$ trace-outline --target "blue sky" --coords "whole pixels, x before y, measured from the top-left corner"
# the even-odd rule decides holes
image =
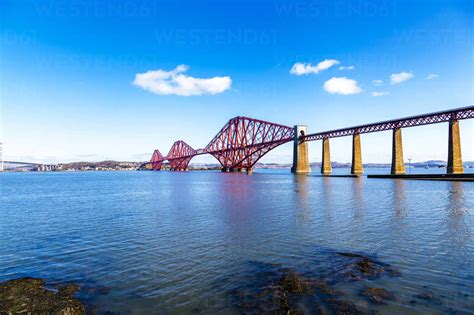
[[[231,116],[244,115],[288,125],[307,124],[309,133],[382,120],[470,105],[474,103],[473,80],[473,40],[474,2],[469,0],[393,1],[358,0],[234,1],[56,1],[2,0],[0,4],[1,20],[1,138],[5,159],[57,162],[62,161],[114,159],[147,161],[156,147],[165,155],[174,141],[182,139],[195,148],[204,147]],[[403,130],[405,157],[418,161],[430,159],[447,159],[447,126],[443,124]],[[362,136],[363,162],[389,162],[391,133],[385,132]],[[474,129],[472,120],[460,123],[464,160],[474,160]],[[351,138],[342,138],[331,141],[332,160],[350,162]],[[270,152],[263,162],[291,162],[291,143]],[[309,145],[311,161],[321,161],[320,142]],[[212,156],[202,156],[192,162],[213,162]]]

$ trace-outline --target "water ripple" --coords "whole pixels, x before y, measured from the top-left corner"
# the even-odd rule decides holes
[[[109,287],[110,293],[96,297],[95,303],[101,312],[145,314],[168,313],[240,313],[228,292],[249,279],[249,261],[279,264],[299,270],[310,270],[325,278],[335,267],[328,253],[339,251],[364,252],[375,256],[400,270],[402,277],[389,281],[382,279],[375,282],[397,293],[398,301],[375,308],[389,313],[426,312],[468,312],[474,310],[474,245],[473,236],[474,186],[470,183],[307,177],[256,173],[252,176],[214,172],[171,173],[167,172],[131,172],[109,173],[54,173],[0,174],[0,281],[29,275],[58,281],[74,281],[90,286]],[[367,303],[358,294],[361,285],[337,284],[338,288],[359,307],[368,308]],[[425,291],[432,292],[443,304],[413,306],[409,302]]]

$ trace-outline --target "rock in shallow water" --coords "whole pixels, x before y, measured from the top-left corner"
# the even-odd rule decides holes
[[[242,312],[248,314],[298,314],[300,311],[295,302],[303,296],[312,294],[314,290],[311,285],[310,281],[292,270],[287,268],[282,268],[272,271],[268,271],[261,273],[257,276],[263,278],[263,287],[259,288],[252,288],[248,291],[243,290],[237,292],[239,302],[239,306]]]
[[[394,300],[395,298],[393,294],[382,288],[367,287],[361,294],[365,296],[369,297],[370,301],[376,304],[385,304],[385,300]]]
[[[390,265],[379,261],[375,259],[368,256],[364,256],[356,253],[338,252],[337,255],[348,259],[343,265],[343,271],[344,276],[352,280],[374,279],[382,277],[383,275],[396,276],[400,276],[400,274],[397,270],[393,269]]]
[[[45,287],[45,283],[43,279],[33,278],[21,278],[0,283],[0,314],[16,314],[20,313],[33,314],[54,314],[73,315],[86,314],[85,306],[78,300],[74,296],[78,289],[77,285],[72,284],[59,287],[57,291],[49,290]]]
[[[325,300],[329,305],[334,314],[340,315],[359,314],[363,314],[356,307],[354,303],[347,301],[343,301],[330,298],[325,299]]]
[[[300,294],[311,293],[311,288],[308,280],[299,275],[291,270],[287,270],[284,274],[279,280],[277,288],[285,292],[289,293]]]
[[[340,315],[346,310],[346,314],[358,314],[357,308],[349,302],[333,299],[344,294],[331,288],[326,282],[321,279],[316,279],[306,274],[298,272],[290,268],[284,268],[280,265],[276,264],[268,264],[261,262],[252,262],[252,265],[258,269],[248,275],[252,277],[249,277],[243,286],[233,291],[232,295],[237,299],[236,301],[241,313],[246,314],[309,314],[327,314],[326,309],[338,309]]]
[[[417,299],[421,302],[425,304],[436,305],[441,305],[443,304],[441,298],[434,295],[434,293],[430,291],[424,291],[426,292],[421,292],[421,293],[414,296]]]

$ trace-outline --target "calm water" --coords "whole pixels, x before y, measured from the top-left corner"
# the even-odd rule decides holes
[[[255,284],[259,270],[272,264],[324,278],[332,272],[335,252],[346,251],[369,254],[399,270],[401,277],[334,283],[335,287],[344,293],[343,299],[352,301],[363,311],[376,310],[393,313],[431,312],[442,313],[453,311],[470,313],[474,308],[474,183],[372,179],[332,178],[293,176],[285,171],[259,171],[251,176],[213,172],[172,173],[158,172],[9,173],[0,174],[0,281],[26,276],[42,277],[54,282],[77,282],[86,288],[108,288],[108,294],[82,294],[100,312],[145,314],[164,313],[237,313],[241,311],[235,292]],[[373,305],[358,294],[367,285],[384,287],[396,295],[396,300],[384,305]],[[430,301],[417,300],[415,296],[428,291],[435,297]]]

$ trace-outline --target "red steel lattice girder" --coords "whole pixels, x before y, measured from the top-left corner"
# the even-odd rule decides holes
[[[172,169],[179,170],[185,170],[193,156],[208,153],[216,157],[223,167],[234,168],[250,168],[265,154],[279,145],[293,140],[294,134],[293,128],[260,120],[239,116],[230,120],[204,149],[195,150],[183,141],[176,141],[167,156],[163,157],[159,151],[155,150],[150,161],[153,171],[161,168],[163,161],[168,160]],[[467,107],[398,119],[340,129],[310,134],[300,138],[301,141],[312,141],[327,138],[339,137],[395,129],[446,122],[453,120],[458,120],[474,118],[474,106]]]
[[[363,125],[352,127],[328,131],[311,134],[309,134],[301,138],[301,141],[313,141],[322,139],[339,137],[365,133],[378,132],[398,128],[402,128],[447,122],[451,120],[457,120],[474,118],[474,106],[467,107],[420,115],[398,119]]]
[[[251,168],[261,157],[274,148],[282,144],[293,140],[294,134],[294,128],[251,118],[239,116],[230,120],[209,143],[203,151],[212,155],[220,162],[223,167],[234,168]]]
[[[170,168],[173,170],[186,170],[191,159],[196,155],[197,155],[197,151],[193,149],[193,148],[183,141],[179,140],[174,143],[169,152],[166,158],[169,162]]]
[[[164,160],[164,158],[158,149],[156,149],[153,153],[150,162],[152,169],[153,170],[160,170],[163,162]]]

